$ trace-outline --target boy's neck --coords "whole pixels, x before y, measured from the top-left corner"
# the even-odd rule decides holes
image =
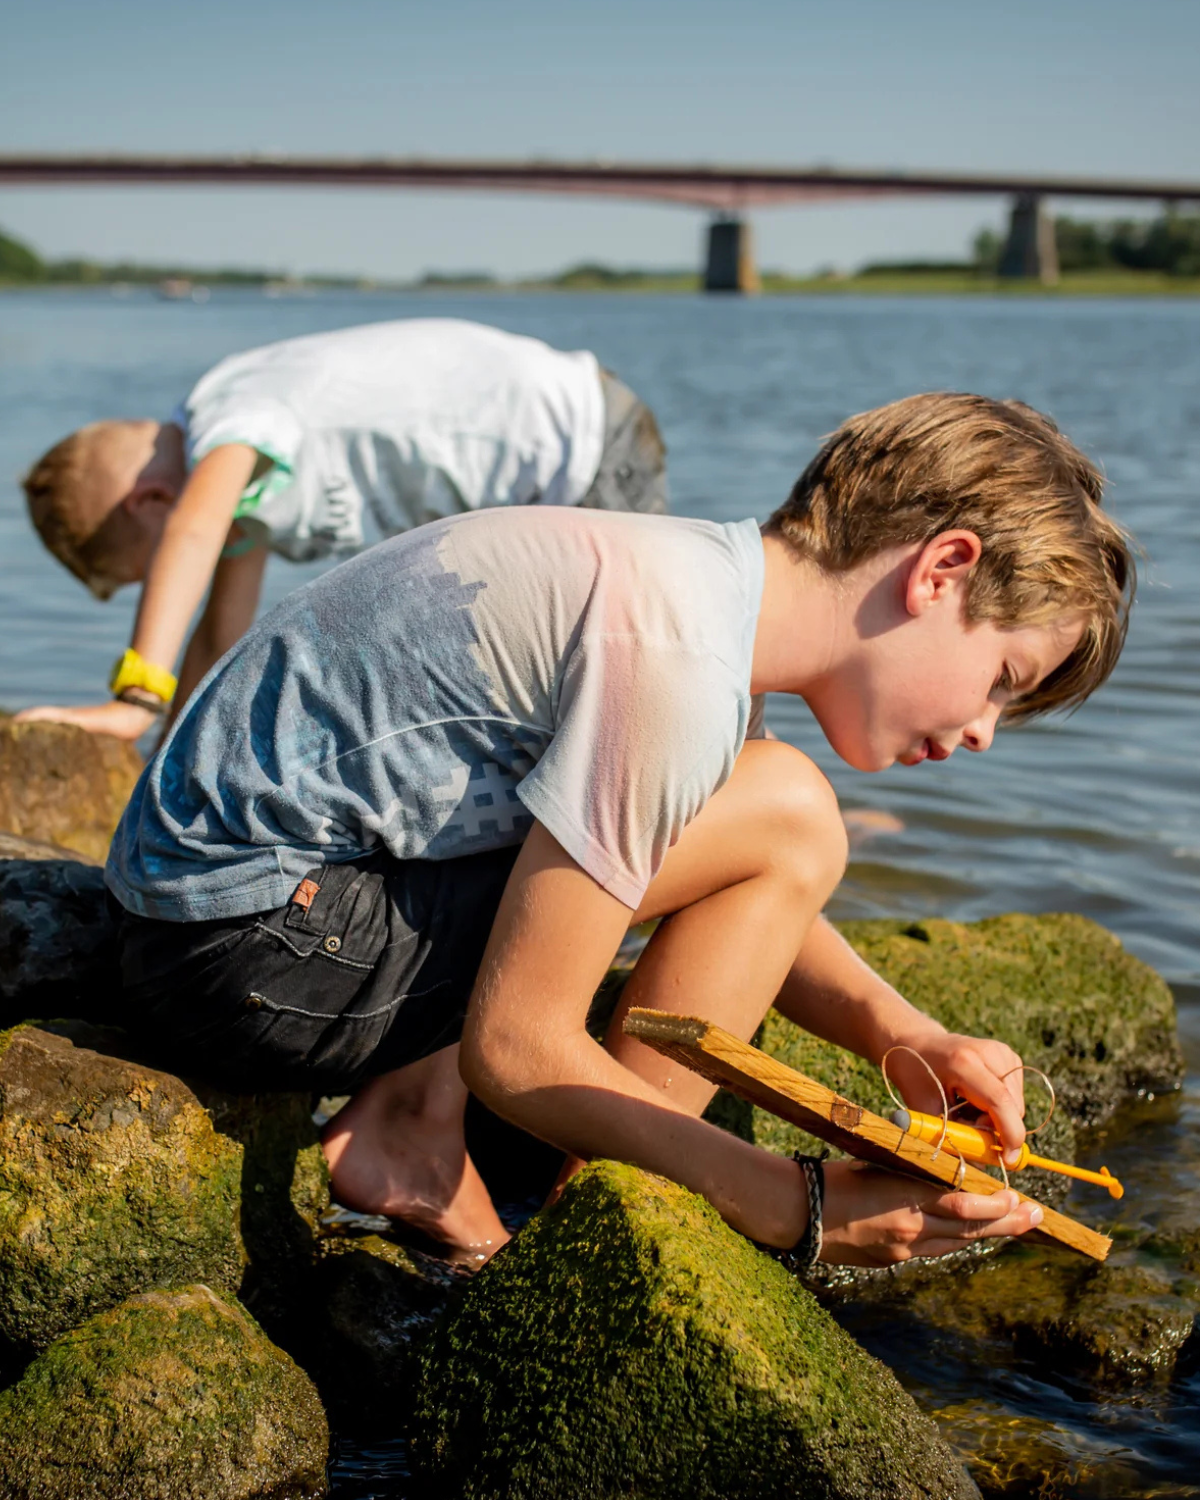
[[[751,692],[786,692],[805,697],[844,668],[862,648],[865,639],[883,633],[906,618],[903,597],[910,548],[894,548],[840,574],[832,574],[797,553],[781,536],[768,532],[763,535],[764,561],[764,588],[753,653]]]
[[[843,631],[844,600],[841,596],[843,579],[827,574],[814,563],[798,555],[782,538],[769,532],[763,535],[764,563],[764,586],[753,651],[751,692],[783,692],[803,695],[808,687],[830,670],[836,660]]]

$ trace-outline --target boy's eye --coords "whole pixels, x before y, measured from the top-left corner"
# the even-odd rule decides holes
[[[1009,692],[1013,691],[1014,683],[1011,671],[1006,665],[997,678],[995,684],[994,690],[997,691]]]

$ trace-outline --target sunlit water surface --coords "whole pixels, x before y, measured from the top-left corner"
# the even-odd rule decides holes
[[[165,416],[207,366],[237,348],[346,324],[415,315],[467,316],[569,347],[591,347],[654,407],[667,439],[676,512],[719,520],[767,515],[785,495],[819,439],[848,414],[921,389],[961,389],[1022,399],[1047,411],[1106,470],[1113,509],[1145,548],[1142,583],[1127,650],[1111,684],[1071,719],[1002,734],[989,753],[865,777],[837,761],[799,700],[773,700],[771,726],[814,756],[831,777],[846,808],[889,814],[904,826],[861,841],[833,914],[978,916],[1011,910],[1082,912],[1104,923],[1174,983],[1186,1032],[1200,1028],[1200,801],[1200,514],[1200,303],[1165,301],[723,299],[545,295],[267,297],[218,292],[203,306],[100,293],[0,296],[0,472],[14,480],[32,458],[71,428],[106,415]],[[33,540],[14,481],[0,490],[0,705],[101,701],[110,664],[128,640],[134,596],[97,606]],[[1002,1408],[1054,1415],[1133,1466],[1141,1493],[1186,1494],[1200,1469],[1200,1389],[1185,1382],[1163,1403],[1088,1404],[1016,1367],[985,1377]],[[1133,1182],[1120,1221],[1150,1224],[1200,1208],[1200,1078],[1194,1071],[1184,1095],[1150,1107],[1110,1149],[1110,1165]],[[404,1495],[405,1463],[399,1447],[368,1452],[345,1447],[335,1473],[338,1500]],[[980,1376],[948,1359],[914,1351],[893,1361],[929,1405],[949,1405]],[[313,571],[272,562],[266,587],[272,601]]]

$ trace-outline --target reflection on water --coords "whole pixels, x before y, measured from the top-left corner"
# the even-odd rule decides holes
[[[990,753],[866,777],[839,764],[797,700],[772,702],[771,725],[821,762],[846,805],[866,814],[834,915],[929,914],[967,918],[1014,909],[1080,911],[1107,924],[1178,986],[1186,1028],[1200,1035],[1200,790],[1195,773],[1200,732],[1200,303],[1164,301],[711,299],[598,296],[326,296],[292,300],[219,292],[203,307],[97,293],[0,296],[0,471],[12,476],[69,428],[106,415],[165,415],[206,367],[233,349],[347,323],[410,315],[462,315],[545,338],[563,347],[591,347],[656,408],[668,442],[676,510],[715,519],[767,515],[787,491],[820,438],[847,414],[920,389],[966,389],[1021,398],[1047,411],[1106,471],[1115,510],[1144,546],[1143,582],[1126,654],[1111,685],[1069,720],[1000,735]],[[99,607],[38,549],[13,485],[0,490],[0,704],[101,699],[109,664],[127,640],[134,598]],[[1161,1409],[1136,1403],[1087,1406],[1016,1365],[991,1374],[929,1363],[912,1350],[907,1375],[931,1406],[947,1407],[979,1379],[1008,1412],[1061,1412],[1066,1427],[1150,1484],[1179,1485],[1200,1471],[1196,1432],[1200,1390],[1184,1381]],[[1165,1225],[1170,1213],[1196,1224],[1200,1180],[1194,1136],[1200,1090],[1194,1078],[1183,1097],[1154,1106],[1105,1146],[1111,1168],[1131,1184],[1120,1222]],[[403,1493],[400,1453],[346,1459],[341,1500]],[[276,599],[309,571],[272,563],[267,590]]]

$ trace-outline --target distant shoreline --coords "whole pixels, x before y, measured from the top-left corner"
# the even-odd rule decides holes
[[[855,274],[796,277],[764,273],[760,295],[867,296],[942,296],[1023,298],[1150,296],[1164,298],[1200,297],[1200,278],[1134,271],[1069,272],[1054,285],[986,276],[971,272],[879,271]],[[412,282],[387,282],[364,279],[321,277],[282,282],[273,278],[194,271],[168,278],[188,282],[199,292],[234,290],[283,300],[335,292],[415,295],[569,293],[697,295],[703,289],[700,275],[686,273],[629,273],[611,277],[578,275],[512,280],[434,277]],[[161,296],[156,281],[124,279],[44,280],[0,279],[0,292],[23,293],[70,292],[105,293],[116,296]],[[173,292],[163,300],[188,301],[190,297]]]

